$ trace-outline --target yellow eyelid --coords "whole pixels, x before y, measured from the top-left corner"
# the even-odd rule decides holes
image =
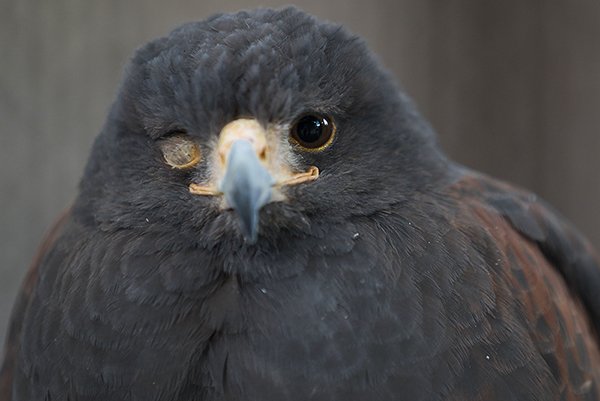
[[[177,134],[160,140],[159,146],[162,152],[165,163],[173,168],[180,169],[185,169],[193,167],[199,163],[201,159],[201,153],[199,145],[191,138],[184,134]]]

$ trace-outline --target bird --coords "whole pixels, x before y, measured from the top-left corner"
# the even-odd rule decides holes
[[[74,203],[59,219],[36,255],[14,306],[0,376],[1,401],[126,401],[467,400],[518,401],[600,400],[600,266],[598,254],[577,229],[537,195],[458,164],[443,153],[433,128],[360,38],[336,23],[326,22],[293,7],[222,14],[186,24],[138,49],[128,64],[105,123],[93,145]]]

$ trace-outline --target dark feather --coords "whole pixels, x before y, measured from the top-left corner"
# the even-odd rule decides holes
[[[46,235],[36,254],[26,275],[13,309],[6,341],[4,348],[3,362],[0,371],[0,400],[11,400],[12,389],[16,360],[20,349],[21,343],[22,325],[33,294],[35,290],[39,276],[40,267],[48,253],[54,246],[57,239],[61,234],[67,222],[70,218],[71,210],[67,209],[58,219]]]

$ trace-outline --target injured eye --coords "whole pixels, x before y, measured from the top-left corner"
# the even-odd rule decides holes
[[[174,168],[180,169],[184,169],[193,167],[199,163],[201,159],[201,154],[199,146],[194,140],[184,133],[176,133],[158,141],[158,145],[163,154],[164,160],[167,164]]]

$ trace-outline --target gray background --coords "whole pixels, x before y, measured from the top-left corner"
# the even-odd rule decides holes
[[[325,1],[300,0],[295,3],[318,16],[343,23],[366,38],[388,68],[394,72],[439,133],[442,145],[453,158],[467,165],[535,190],[576,223],[600,248],[600,187],[597,182],[600,165],[600,2],[593,0],[418,0]],[[284,4],[278,1],[228,0],[148,2],[140,0],[0,0],[0,334],[1,341],[11,306],[22,277],[43,234],[57,214],[73,199],[78,181],[92,141],[100,129],[126,61],[136,47],[186,21],[200,19],[218,11],[230,11],[262,5],[273,6]]]

